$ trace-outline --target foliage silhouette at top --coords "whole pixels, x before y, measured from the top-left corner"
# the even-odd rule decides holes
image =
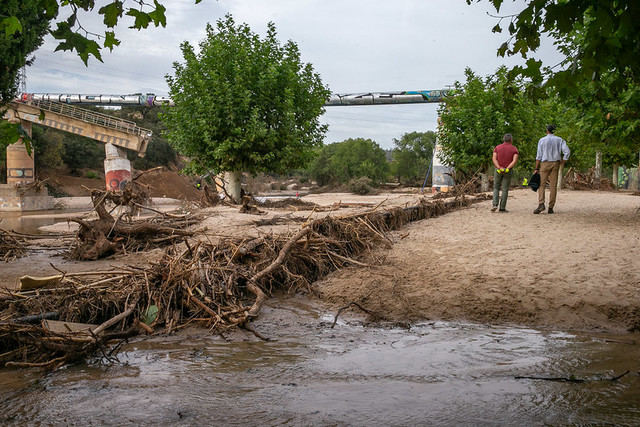
[[[51,23],[58,18],[61,12],[69,14],[64,18],[58,21],[55,28],[49,33],[59,42],[55,50],[74,51],[87,66],[90,55],[102,62],[101,51],[104,47],[111,50],[120,43],[114,31],[115,26],[124,18],[131,23],[130,28],[141,30],[151,26],[166,26],[165,7],[159,1],[154,0],[153,4],[137,0],[114,0],[100,7],[96,13],[102,17],[104,27],[96,32],[92,29],[84,27],[81,21],[83,13],[94,13],[97,6],[95,0],[3,0],[0,12],[0,67],[3,71],[0,75],[0,103],[5,104],[15,98],[17,73],[28,61],[28,57],[41,45]],[[203,0],[194,0],[196,4]]]
[[[310,64],[302,63],[297,45],[292,40],[282,44],[278,43],[275,25],[269,22],[266,37],[261,38],[245,24],[236,25],[232,17],[228,14],[224,19],[218,20],[215,28],[208,24],[205,37],[197,50],[187,41],[181,45],[184,63],[174,63],[174,75],[166,77],[175,106],[167,109],[163,115],[167,128],[168,141],[182,154],[192,159],[189,167],[194,172],[219,171],[269,172],[282,173],[304,165],[311,157],[314,148],[321,145],[327,127],[319,123],[319,117],[324,111],[323,106],[330,93]]]
[[[522,73],[526,76],[531,77],[534,83],[542,83],[545,71],[550,78],[549,83],[559,89],[562,95],[575,89],[579,83],[598,79],[607,72],[615,73],[618,85],[624,86],[627,77],[638,82],[640,77],[640,4],[637,0],[527,0],[523,9],[513,15],[501,16],[492,31],[501,33],[504,26],[508,28],[509,38],[498,48],[498,54],[502,56],[520,55],[528,59],[525,67],[515,67],[514,71]],[[555,68],[542,69],[542,62],[535,59],[531,56],[540,46],[542,36],[548,36],[554,39],[556,45],[565,56],[565,60]],[[489,0],[499,13],[504,0]],[[483,0],[467,0],[468,4]]]

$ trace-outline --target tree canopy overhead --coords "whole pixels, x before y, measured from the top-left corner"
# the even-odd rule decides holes
[[[310,64],[302,63],[297,45],[292,40],[282,44],[277,40],[276,26],[270,22],[264,39],[252,32],[248,25],[235,23],[232,16],[228,15],[223,19],[218,20],[215,27],[208,24],[205,38],[196,49],[186,41],[181,46],[184,63],[174,63],[174,75],[166,77],[175,106],[167,109],[164,115],[169,141],[178,151],[191,159],[190,167],[194,172],[216,171],[270,172],[281,173],[299,167],[309,160],[315,147],[321,146],[326,127],[318,121],[324,110],[323,106],[330,93]]]
[[[527,0],[524,7],[520,12],[510,15],[498,17],[499,21],[493,28],[493,32],[502,32],[503,26],[507,27],[510,37],[497,49],[500,56],[519,54],[528,59],[525,67],[516,67],[516,70],[533,79],[536,84],[543,81],[543,70],[551,78],[550,82],[562,90],[571,89],[580,81],[598,80],[606,72],[615,72],[620,78],[619,84],[624,84],[624,79],[640,80],[640,10],[640,3],[636,0]],[[530,57],[539,47],[543,36],[551,37],[561,52],[567,57],[557,68],[550,67],[544,70],[541,62]],[[504,0],[489,0],[499,14]],[[468,4],[483,0],[466,0]]]

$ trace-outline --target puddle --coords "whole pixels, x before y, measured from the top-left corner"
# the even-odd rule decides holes
[[[208,335],[207,330],[193,329],[174,336],[145,339],[129,343],[119,355],[121,363],[110,367],[81,364],[41,377],[37,371],[0,371],[0,396],[3,402],[1,420],[7,424],[95,424],[226,425],[230,424],[293,425],[325,424],[338,425],[477,425],[606,424],[636,424],[640,423],[640,336],[606,337],[470,324],[436,322],[419,324],[407,329],[366,327],[346,315],[332,330],[333,315],[317,303],[298,297],[284,300],[271,300],[253,327],[274,340],[262,343],[248,332],[236,331],[225,339]],[[569,383],[514,378],[520,376],[596,378],[612,377],[627,370],[632,372],[619,380]]]
[[[77,216],[87,212],[87,210],[79,209],[66,209],[64,210],[34,211],[35,212],[0,212],[0,228],[27,234],[46,234],[40,227],[53,225],[57,223],[66,223],[66,218],[72,216]],[[68,230],[61,230],[57,232],[65,232]]]

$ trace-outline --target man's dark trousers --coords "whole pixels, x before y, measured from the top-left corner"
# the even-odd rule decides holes
[[[494,176],[493,203],[494,208],[499,205],[501,211],[506,209],[506,205],[509,191],[512,174],[512,171],[500,173],[495,169]],[[502,196],[500,199],[500,190],[502,190]]]

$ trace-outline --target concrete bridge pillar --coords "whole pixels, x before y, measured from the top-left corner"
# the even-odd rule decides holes
[[[132,178],[131,163],[127,158],[126,151],[108,142],[105,146],[105,153],[106,155],[104,163],[106,186],[107,191],[122,191],[127,182],[130,182]]]
[[[35,173],[33,153],[30,156],[22,139],[20,137],[17,142],[6,147],[7,169],[7,184],[27,184],[32,183],[35,179]],[[21,121],[21,126],[30,138],[32,134],[32,126],[31,122],[25,121]]]
[[[455,185],[455,183],[452,177],[453,172],[453,168],[445,165],[442,158],[443,156],[441,145],[439,143],[437,138],[436,143],[434,148],[432,164],[432,193],[442,192],[446,192]],[[441,118],[437,117],[438,129],[441,125]]]

